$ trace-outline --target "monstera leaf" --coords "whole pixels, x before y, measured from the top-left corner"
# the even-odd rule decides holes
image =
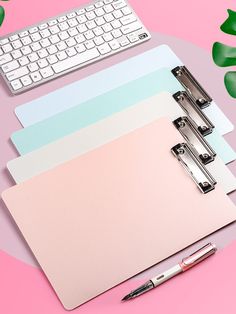
[[[2,25],[5,15],[5,11],[3,7],[1,5],[0,8],[0,27]],[[9,1],[7,0],[0,0],[3,1]]]

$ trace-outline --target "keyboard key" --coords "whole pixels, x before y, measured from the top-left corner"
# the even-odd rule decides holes
[[[24,31],[20,33],[19,34],[19,35],[21,38],[25,36],[29,35],[28,31]]]
[[[75,36],[75,40],[76,40],[78,44],[79,42],[79,44],[84,42],[86,39],[83,34],[82,34]]]
[[[109,42],[109,44],[112,49],[112,50],[116,50],[120,48],[120,45],[117,40],[113,40]]]
[[[84,45],[85,44],[79,44],[75,46],[75,49],[80,53],[85,51],[86,49]]]
[[[13,49],[10,43],[7,44],[3,46],[2,45],[2,50],[6,53],[11,52]]]
[[[41,70],[40,71],[41,74],[43,78],[47,78],[53,75],[54,73],[51,67],[47,67]]]
[[[106,43],[102,44],[104,45],[98,46],[98,48],[99,52],[103,55],[109,53],[111,50],[110,46]]]
[[[49,21],[48,24],[49,26],[53,26],[57,24],[58,23],[56,19]]]
[[[69,36],[73,37],[77,35],[78,33],[77,29],[75,27],[68,30],[68,32]]]
[[[22,67],[6,74],[7,77],[9,81],[12,81],[17,79],[23,76],[28,74],[29,72],[28,68],[25,66],[23,67]]]
[[[96,18],[96,16],[94,12],[93,11],[91,12],[86,13],[86,16],[88,20],[92,20]]]
[[[93,32],[93,31],[90,30],[86,32],[85,31],[84,35],[86,38],[86,39],[90,40],[88,39],[93,39],[95,36]]]
[[[98,27],[93,30],[93,31],[96,36],[99,36],[103,34],[104,32],[102,28],[100,27]]]
[[[67,22],[65,22],[58,24],[58,25],[61,31],[65,31],[65,30],[69,29],[69,26]]]
[[[112,4],[115,10],[120,9],[127,6],[126,2],[122,0],[118,1],[117,1]]]
[[[11,52],[12,57],[15,59],[17,59],[21,57],[22,55],[21,51],[18,49],[19,50],[15,50]]]
[[[1,46],[6,44],[9,43],[9,42],[8,38],[5,38],[0,40],[0,44]]]
[[[43,38],[49,37],[51,34],[48,29],[43,29],[45,30],[40,31],[40,34],[42,37]],[[33,36],[32,34],[31,38]]]
[[[57,19],[59,23],[61,23],[67,20],[67,17],[66,16],[62,16]]]
[[[119,28],[123,25],[119,22],[121,21],[116,20],[112,22],[111,23],[112,27],[115,29]]]
[[[22,57],[18,60],[21,66],[25,66],[25,65],[29,64],[29,59],[25,56]]]
[[[48,53],[46,49],[40,49],[42,50],[38,51],[38,54],[41,59],[47,57],[48,55]]]
[[[19,64],[16,60],[14,60],[2,66],[2,69],[4,73],[6,73],[16,69],[19,68],[20,65]]]
[[[21,48],[23,46],[21,41],[19,40],[15,40],[17,41],[12,42],[12,47],[15,49]]]
[[[49,37],[49,39],[52,44],[56,44],[56,43],[60,42],[60,37],[59,39],[58,35],[53,35]]]
[[[105,14],[105,10],[104,12],[103,8],[99,8],[95,10],[95,13],[97,17],[103,16]]]
[[[32,41],[30,37],[28,36],[24,37],[21,39],[21,41],[23,44],[24,45],[28,45],[32,43]]]
[[[85,47],[88,49],[94,48],[95,46],[94,42],[91,40],[92,41],[88,41],[84,43]]]
[[[99,1],[95,3],[95,7],[98,8],[102,7],[104,5],[103,1]]]
[[[76,42],[74,38],[70,38],[65,41],[68,47],[71,47],[76,45]]]
[[[31,35],[31,38],[33,42],[37,42],[37,41],[41,40],[42,37],[41,36],[39,33],[35,33]],[[40,32],[44,32],[47,30],[44,30]]]
[[[13,35],[9,37],[10,41],[14,41],[20,38],[19,37],[16,33],[15,35]]]
[[[47,58],[47,62],[48,60],[49,64],[53,64],[57,62],[58,62],[58,57],[57,59],[56,55],[52,55],[48,57]]]
[[[29,63],[28,67],[30,71],[30,72],[34,72],[38,70],[39,68],[38,64],[35,62],[34,62],[30,64]]]
[[[38,27],[34,27],[30,29],[29,28],[29,33],[32,34],[38,31]]]
[[[27,55],[31,53],[32,53],[32,51],[30,47],[29,46],[25,46],[21,48],[21,53],[22,51],[23,55]]]
[[[57,47],[59,51],[61,51],[67,48],[67,44],[66,46],[65,42],[58,42],[60,43],[56,44],[56,48]]]
[[[93,48],[84,52],[67,59],[57,63],[52,66],[55,73],[59,73],[74,67],[89,61],[99,56],[99,52],[98,52],[97,48]]]
[[[112,36],[113,34],[114,38],[118,38],[122,36],[122,34],[120,30],[116,29],[112,31]]]
[[[43,23],[45,24],[41,24],[39,27],[39,30],[42,30],[48,27],[48,24],[47,23]],[[49,23],[50,23],[50,22],[49,21]]]
[[[59,36],[61,40],[65,40],[69,38],[69,36],[67,32],[66,31],[62,31],[64,32],[59,33]]]
[[[40,50],[42,47],[39,42],[37,42],[30,45],[30,46],[33,52],[34,50],[34,52]]]
[[[28,57],[31,63],[32,62],[37,61],[39,59],[38,54],[34,52],[35,53],[30,54]]]
[[[74,47],[72,47],[65,50],[65,51],[69,57],[76,55],[77,53]]]
[[[58,52],[58,50],[56,46],[55,45],[51,45],[53,46],[48,47],[47,50],[49,54],[54,54]]]
[[[67,24],[68,22],[68,24],[71,28],[77,26],[78,24],[77,20],[75,19],[77,18],[73,18],[69,20],[68,20]]]
[[[130,44],[130,42],[126,36],[121,37],[123,38],[119,38],[119,42],[122,47],[126,46]]]
[[[124,15],[128,15],[132,13],[131,9],[128,7],[123,7],[125,8],[121,8],[123,9],[121,10]]]
[[[57,53],[57,56],[59,60],[63,60],[67,58],[68,57],[66,53],[64,52],[66,51],[62,51],[62,52]]]
[[[96,18],[95,21],[98,26],[101,26],[105,24],[106,22],[104,18],[102,17],[98,17],[100,18]]]
[[[102,36],[101,36],[94,38],[94,41],[97,46],[103,44],[104,42],[104,40]]]
[[[88,21],[86,24],[87,27],[89,27],[87,28],[91,30],[92,29],[97,27],[96,23],[93,21]]]
[[[20,79],[23,84],[23,86],[27,86],[32,84],[32,82],[31,78],[27,75],[25,76]]]
[[[110,12],[114,11],[114,9],[111,4],[107,4],[109,5],[105,5],[104,8],[105,12],[108,13],[112,13]]]
[[[135,22],[130,24],[126,26],[123,26],[121,29],[121,30],[123,34],[127,34],[137,30],[143,27],[142,26],[139,22]]]
[[[74,12],[70,12],[72,13],[67,14],[67,18],[71,19],[75,17],[76,17],[76,13]]]
[[[86,7],[86,11],[88,12],[94,10],[95,8],[95,6],[93,5],[89,5],[91,6]]]
[[[53,33],[53,35],[59,33],[60,31],[59,27],[56,25],[53,26],[49,28],[49,29],[52,35]]]
[[[81,9],[76,11],[77,15],[80,15],[86,13],[85,9]]]
[[[122,17],[120,20],[120,21],[122,25],[126,25],[131,23],[137,20],[135,16],[132,14],[130,14],[130,15]]]
[[[104,0],[105,5],[106,4],[108,4],[114,1],[112,0]]]
[[[77,30],[81,33],[83,33],[87,31],[88,29],[86,25],[84,24],[79,25],[77,26]]]
[[[113,15],[116,19],[121,19],[119,18],[123,17],[123,14],[121,10],[117,10],[112,13]]]
[[[45,48],[51,45],[51,44],[48,38],[46,38],[42,40],[41,39],[40,43],[43,48]]]
[[[0,65],[2,65],[10,61],[12,61],[12,57],[9,53],[2,56],[0,56]]]
[[[135,42],[139,40],[139,38],[136,33],[131,33],[133,34],[128,34],[127,36],[131,43]]]
[[[107,13],[104,17],[104,18],[106,22],[110,22],[114,20],[114,16],[110,13],[108,15]]]
[[[11,87],[12,85],[13,90],[16,90],[14,91],[21,89],[23,86],[19,79],[18,79],[16,80],[15,80],[11,82]]]
[[[103,35],[103,39],[107,42],[113,40],[113,37],[111,33],[107,33]]]
[[[42,59],[37,62],[39,67],[42,68],[43,68],[48,66],[48,62],[45,57],[44,59]]]
[[[102,28],[104,31],[105,32],[109,32],[113,30],[113,28],[110,23],[106,23],[106,24],[102,26]]]
[[[35,72],[30,75],[32,80],[34,81],[32,82],[37,82],[41,80],[42,80],[42,78],[41,74],[37,71]]]
[[[85,15],[80,15],[77,17],[77,21],[81,24],[85,23],[86,21],[87,23],[87,19]]]

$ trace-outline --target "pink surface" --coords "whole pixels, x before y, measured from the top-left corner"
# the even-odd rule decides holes
[[[150,30],[181,38],[198,46],[204,48],[210,55],[212,43],[217,40],[230,44],[235,45],[235,37],[224,34],[219,31],[219,25],[227,18],[226,9],[229,8],[236,10],[236,5],[234,0],[227,1],[223,0],[211,1],[200,0],[190,2],[186,0],[172,1],[167,1],[145,0],[145,8],[142,0],[136,0],[130,0],[131,5],[135,8],[138,14],[146,25]],[[12,185],[13,183],[5,169],[6,162],[17,155],[9,141],[9,137],[11,133],[21,127],[14,115],[13,111],[16,105],[23,103],[53,90],[96,71],[102,68],[118,61],[120,57],[114,57],[80,72],[71,74],[67,78],[59,79],[54,82],[15,98],[10,96],[3,83],[1,81],[0,98],[0,115],[1,119],[0,142],[1,151],[0,158],[0,191]],[[0,35],[2,36],[7,33],[34,23],[51,16],[87,2],[77,0],[57,1],[53,0],[49,1],[9,0],[11,1],[1,3],[6,9],[6,19],[3,26],[0,30]],[[10,219],[6,210],[0,201],[0,247],[12,248],[11,250],[17,257],[19,255],[27,257],[25,259],[32,260],[28,251],[24,245],[20,235],[17,236],[17,229]],[[19,310],[12,310],[12,297],[17,297],[17,291],[5,290],[5,284],[0,284],[0,294],[5,296],[1,298],[0,304],[5,301],[10,304],[4,308],[3,314],[26,313],[24,310],[28,305],[29,299],[23,298]],[[38,298],[37,293],[33,288],[41,282],[34,282],[28,291],[28,293],[35,291],[35,296],[30,298],[31,302],[29,306],[33,309],[29,313],[37,313],[37,307],[40,309],[39,314],[47,312],[42,310],[42,306],[47,306],[46,301],[42,304],[43,296],[50,295],[46,282],[41,286],[47,291]],[[222,107],[231,104],[232,107],[226,106],[227,115],[236,123],[235,102],[228,98],[225,93],[221,103]],[[236,137],[236,133],[234,132],[226,136],[235,149]],[[19,287],[13,275],[9,283],[13,288]],[[235,307],[221,309],[220,314],[225,313],[230,314]],[[223,229],[218,235],[218,241],[222,241],[226,235]],[[63,312],[60,306],[56,308],[59,310],[48,310],[48,313],[59,313]],[[231,237],[235,233],[235,226],[231,225]],[[228,294],[224,294],[221,290],[222,296],[227,301]],[[225,69],[219,69],[223,71],[218,77],[222,76],[222,83]],[[0,271],[4,271],[5,277],[8,269],[3,267]],[[144,46],[140,46],[136,51],[142,51]],[[235,171],[235,167],[233,163],[230,168]],[[230,197],[236,199],[235,193]],[[9,270],[10,275],[15,273]],[[157,309],[154,303],[155,314]],[[211,314],[211,308],[207,311]],[[110,299],[105,302],[111,303]],[[8,297],[5,298],[6,293],[8,293]],[[173,310],[167,313],[173,313]],[[215,275],[214,271],[211,276]],[[220,87],[216,92],[222,88]]]
[[[196,1],[181,0],[175,1],[171,0],[167,1],[147,0],[145,2],[138,0],[129,0],[130,4],[132,5],[147,27],[152,31],[156,31],[178,37],[194,43],[211,51],[212,41],[219,40],[234,44],[234,38],[223,34],[219,29],[220,24],[227,18],[227,8],[231,8],[232,10],[236,10],[236,6],[235,1],[231,0],[227,1],[222,0],[212,1],[206,1],[202,0]],[[3,4],[6,9],[6,20],[0,32],[1,35],[11,32],[65,11],[89,2],[86,0],[51,1],[45,0],[38,1],[24,0],[12,0]]]
[[[153,314],[190,314],[235,314],[235,306],[236,274],[235,270],[236,260],[236,242],[233,242],[230,246],[218,252],[207,260],[183,274],[173,279],[152,291],[134,300],[123,303],[120,302],[121,298],[133,289],[144,282],[146,280],[131,280],[122,284],[73,311],[73,313],[88,314],[127,314],[133,313],[140,314],[146,313]],[[0,312],[6,314],[24,313],[25,314],[64,314],[69,312],[64,310],[40,270],[38,270],[19,261],[0,251],[0,270],[1,286],[5,288],[1,290]]]

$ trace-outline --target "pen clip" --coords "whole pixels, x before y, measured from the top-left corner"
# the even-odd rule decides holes
[[[185,271],[194,266],[208,257],[215,253],[216,251],[217,250],[215,245],[211,243],[209,243],[188,257],[184,258],[180,264],[181,267],[183,271]]]

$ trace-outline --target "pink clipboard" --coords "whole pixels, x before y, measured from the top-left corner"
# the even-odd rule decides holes
[[[184,248],[236,219],[235,207],[220,186],[205,195],[199,192],[192,180],[171,153],[170,148],[183,140],[169,119],[161,119],[148,125],[38,176],[11,188],[3,193],[3,199],[55,291],[66,309],[72,309],[91,299]]]

